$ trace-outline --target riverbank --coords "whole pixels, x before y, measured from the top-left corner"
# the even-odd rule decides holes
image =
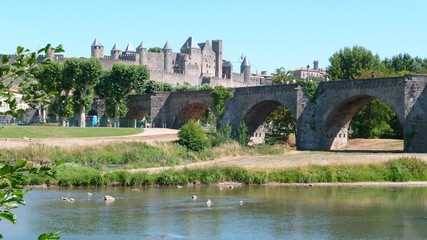
[[[143,133],[130,136],[94,138],[64,139],[36,139],[4,140],[2,141],[20,143],[2,151],[1,159],[11,161],[18,159],[26,159],[32,164],[48,164],[59,160],[66,163],[58,169],[57,179],[34,178],[30,184],[41,184],[47,181],[50,184],[62,186],[89,186],[112,185],[135,186],[154,185],[216,184],[226,181],[232,181],[247,184],[308,184],[312,186],[322,183],[337,185],[350,182],[355,183],[363,182],[374,183],[421,181],[427,180],[427,154],[404,153],[400,151],[402,140],[363,140],[357,139],[349,141],[349,147],[341,151],[298,151],[278,145],[274,146],[261,146],[253,148],[243,147],[234,143],[230,143],[198,153],[187,151],[184,147],[172,142],[177,139],[176,130],[166,129],[148,129]],[[369,145],[372,149],[363,151],[358,149],[357,145],[365,148]],[[19,144],[25,144],[21,148]]]

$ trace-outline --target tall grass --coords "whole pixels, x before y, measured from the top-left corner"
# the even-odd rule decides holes
[[[417,158],[398,158],[390,161],[384,164],[358,165],[340,165],[326,166],[312,165],[304,167],[279,169],[275,170],[262,170],[264,169],[250,170],[235,166],[219,167],[214,167],[195,169],[184,168],[183,170],[168,170],[158,173],[153,174],[143,173],[132,173],[125,171],[114,171],[104,174],[99,170],[94,169],[71,164],[67,164],[59,168],[56,180],[50,180],[47,182],[57,184],[61,186],[102,185],[118,185],[129,186],[159,184],[160,185],[174,185],[198,182],[202,184],[211,184],[226,181],[234,181],[246,184],[264,184],[269,182],[288,183],[317,183],[352,182],[415,181],[427,181],[427,163]],[[39,180],[31,182],[41,182]]]

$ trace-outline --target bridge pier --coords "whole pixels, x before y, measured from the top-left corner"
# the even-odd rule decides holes
[[[316,97],[311,103],[300,87],[296,84],[250,87],[234,89],[234,97],[226,102],[227,106],[223,116],[217,118],[217,126],[231,124],[233,131],[237,132],[240,122],[245,122],[248,126],[251,134],[263,123],[270,112],[278,106],[282,105],[289,108],[297,120],[297,130],[296,134],[297,148],[303,150],[336,150],[347,146],[348,128],[354,115],[368,102],[378,98],[396,112],[404,131],[404,152],[427,152],[427,75],[408,75],[403,77],[332,81],[320,83],[317,90]],[[202,113],[208,108],[214,110],[213,101],[210,91],[193,91],[195,92],[161,93],[152,95],[130,96],[128,104],[130,111],[150,114],[155,126],[165,126],[169,128],[178,128],[190,118],[200,118]]]

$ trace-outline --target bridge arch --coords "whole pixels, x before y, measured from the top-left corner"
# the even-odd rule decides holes
[[[265,100],[256,103],[249,108],[244,114],[241,119],[247,124],[249,132],[251,135],[257,130],[260,125],[262,125],[273,110],[280,106],[283,106],[289,109],[294,117],[296,116],[295,112],[290,108],[282,103],[278,101],[272,100]]]
[[[387,103],[387,98],[385,102],[381,99],[373,96],[367,95],[357,95],[344,99],[334,106],[330,108],[331,110],[324,115],[326,118],[322,127],[322,133],[323,133],[321,145],[321,149],[326,150],[336,150],[344,147],[347,145],[348,135],[348,129],[351,122],[353,118],[356,114],[364,105],[373,100],[377,99],[383,102],[395,112],[401,125],[403,126],[403,115],[400,111],[396,110],[396,106],[393,106],[393,104]]]
[[[209,109],[208,105],[201,103],[197,102],[195,103],[191,103],[187,105],[179,111],[179,112],[175,119],[173,126],[177,129],[181,127],[188,121],[191,119],[198,120],[200,119],[205,111]]]

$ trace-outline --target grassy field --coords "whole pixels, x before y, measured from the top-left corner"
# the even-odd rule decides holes
[[[6,126],[0,129],[0,138],[20,138],[24,137],[31,138],[82,138],[95,137],[118,136],[122,136],[138,134],[143,132],[143,129],[139,128],[103,128],[99,127],[93,128],[63,127],[42,126]]]

